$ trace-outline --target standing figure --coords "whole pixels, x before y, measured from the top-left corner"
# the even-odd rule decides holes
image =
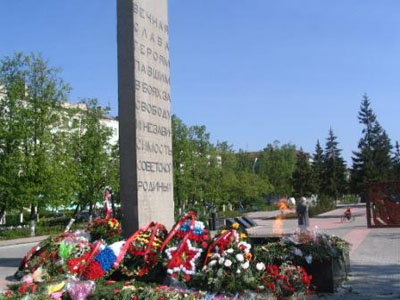
[[[299,228],[304,229],[306,229],[309,225],[308,206],[307,206],[305,197],[301,197],[299,202],[296,208],[296,210],[298,218],[298,222]]]
[[[111,189],[110,187],[106,187],[103,194],[103,198],[105,203],[106,217],[107,218],[111,218],[111,217],[113,213],[110,204],[110,202],[112,198],[112,194]]]

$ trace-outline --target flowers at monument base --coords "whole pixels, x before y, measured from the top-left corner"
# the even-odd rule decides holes
[[[127,251],[121,263],[121,272],[129,278],[140,278],[149,275],[153,270],[157,271],[157,266],[162,262],[161,257],[161,247],[167,236],[168,232],[166,228],[162,224],[151,222],[136,233],[132,237],[127,240]]]
[[[208,243],[210,239],[209,231],[205,227],[204,223],[196,220],[196,216],[194,212],[190,211],[180,218],[174,226],[162,245],[161,249],[165,249],[165,266],[169,275],[173,278],[185,281],[189,281],[203,263],[202,255],[208,247]]]
[[[114,289],[114,299],[122,300],[127,299],[137,300],[146,299],[156,299],[163,300],[161,299],[184,300],[189,300],[206,299],[205,296],[206,293],[199,291],[192,291],[181,289],[160,285],[156,286],[152,285],[143,286],[145,285],[137,285],[133,283],[133,284],[125,286],[120,289]]]
[[[193,247],[190,240],[186,239],[179,247],[172,247],[168,248],[165,252],[169,260],[167,267],[167,272],[175,278],[181,272],[185,274],[185,281],[190,280],[191,276],[196,273],[196,262],[200,257],[204,249]]]
[[[257,278],[253,271],[252,253],[250,253],[251,245],[244,240],[240,241],[239,234],[236,229],[221,231],[213,240],[209,248],[205,263],[201,271],[195,277],[191,285],[196,286],[196,285],[215,292],[223,292],[233,294],[242,293],[246,290],[254,290],[257,285]]]
[[[87,261],[82,273],[83,277],[88,280],[97,280],[104,277],[106,274],[109,275],[115,270],[114,265],[120,256],[121,250],[124,245],[125,245],[125,241],[119,241],[103,248],[101,244],[99,243],[96,248],[92,251],[91,255],[87,259]]]
[[[279,299],[287,299],[310,293],[311,281],[311,276],[308,275],[304,268],[294,265],[290,263],[284,263],[280,266],[274,265],[268,265],[265,271],[261,277],[260,282],[263,286],[271,292]]]
[[[68,282],[67,287],[67,292],[71,300],[84,300],[88,298],[93,293],[95,289],[95,283],[92,281],[86,281],[72,280]]]
[[[324,234],[317,231],[305,230],[297,231],[292,235],[284,238],[277,242],[272,242],[256,247],[255,251],[255,255],[257,259],[267,264],[273,264],[280,265],[286,261],[290,261],[297,265],[304,266],[311,265],[313,261],[323,261],[332,258],[339,258],[341,259],[348,255],[350,248],[350,244],[337,236]]]
[[[202,222],[197,221],[194,212],[189,212],[178,221],[169,233],[163,225],[152,222],[139,230],[129,238],[108,245],[101,239],[90,244],[88,232],[72,232],[48,239],[33,248],[26,256],[21,264],[22,280],[10,290],[0,295],[0,299],[48,300],[46,299],[87,300],[113,299],[117,300],[146,299],[271,299],[272,296],[279,299],[294,298],[310,292],[312,278],[305,271],[314,260],[343,256],[349,248],[349,244],[337,237],[315,232],[297,232],[292,236],[254,248],[247,240],[247,234],[235,224],[230,228],[222,230],[211,240],[208,231]],[[118,228],[117,222],[99,222],[100,227],[108,226]],[[171,285],[170,287],[159,286],[161,282]]]
[[[90,250],[89,235],[82,231],[63,233],[56,237],[50,237],[33,247],[22,260],[17,273],[21,276],[29,274],[34,274],[38,268],[42,268],[44,272],[50,276],[55,276],[61,273],[68,272],[68,265],[64,262],[71,258],[81,257],[86,251]]]
[[[122,235],[121,237],[122,230],[121,226],[118,220],[114,218],[97,218],[87,225],[86,231],[89,232],[92,238],[92,241],[100,240],[100,239],[104,240],[108,244],[110,244],[122,240]]]

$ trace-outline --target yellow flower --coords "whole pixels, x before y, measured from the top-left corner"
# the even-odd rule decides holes
[[[110,219],[108,222],[109,227],[113,228],[111,229],[117,228],[119,224],[117,220],[115,219]]]
[[[240,224],[238,223],[233,223],[232,226],[233,229],[238,229],[240,226]]]
[[[53,285],[47,286],[47,294],[50,295],[61,290],[64,286],[65,285],[65,281],[63,281],[61,282]]]
[[[241,234],[240,235],[240,239],[246,239],[247,237],[248,236],[244,233],[243,233]]]
[[[245,258],[248,260],[251,260],[252,258],[252,254],[249,252],[245,254]]]
[[[221,234],[224,234],[228,231],[224,229],[224,230],[221,231]]]

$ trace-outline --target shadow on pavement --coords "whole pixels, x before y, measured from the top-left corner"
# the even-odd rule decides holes
[[[374,265],[358,265],[356,264],[351,266],[351,275],[350,284],[353,288],[353,290],[360,292],[363,294],[368,294],[376,297],[385,296],[383,295],[400,297],[400,264]]]
[[[371,237],[378,237],[381,239],[385,239],[385,240],[389,239],[398,240],[400,243],[400,231],[398,232],[385,233],[381,232],[374,232],[374,229],[371,229],[370,236]],[[399,278],[400,276],[400,270],[399,271]],[[400,266],[398,267],[400,268]]]
[[[0,258],[0,267],[18,267],[21,261],[21,258]]]

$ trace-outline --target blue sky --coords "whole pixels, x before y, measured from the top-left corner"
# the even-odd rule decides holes
[[[379,120],[393,141],[400,140],[398,118],[400,111],[400,0],[338,0],[332,1],[310,0],[251,0],[170,0],[170,36],[172,111],[190,125],[206,125],[214,141],[226,140],[234,145],[236,149],[259,150],[275,140],[293,143],[312,153],[318,138],[324,145],[330,126],[337,135],[345,158],[348,162],[361,134],[361,128],[357,121],[357,114],[363,92],[368,94]],[[17,0],[0,0],[0,56],[9,55],[15,51],[40,52],[54,65],[63,68],[62,77],[73,86],[70,100],[96,96],[103,105],[110,105],[117,115],[116,13],[114,0]]]

